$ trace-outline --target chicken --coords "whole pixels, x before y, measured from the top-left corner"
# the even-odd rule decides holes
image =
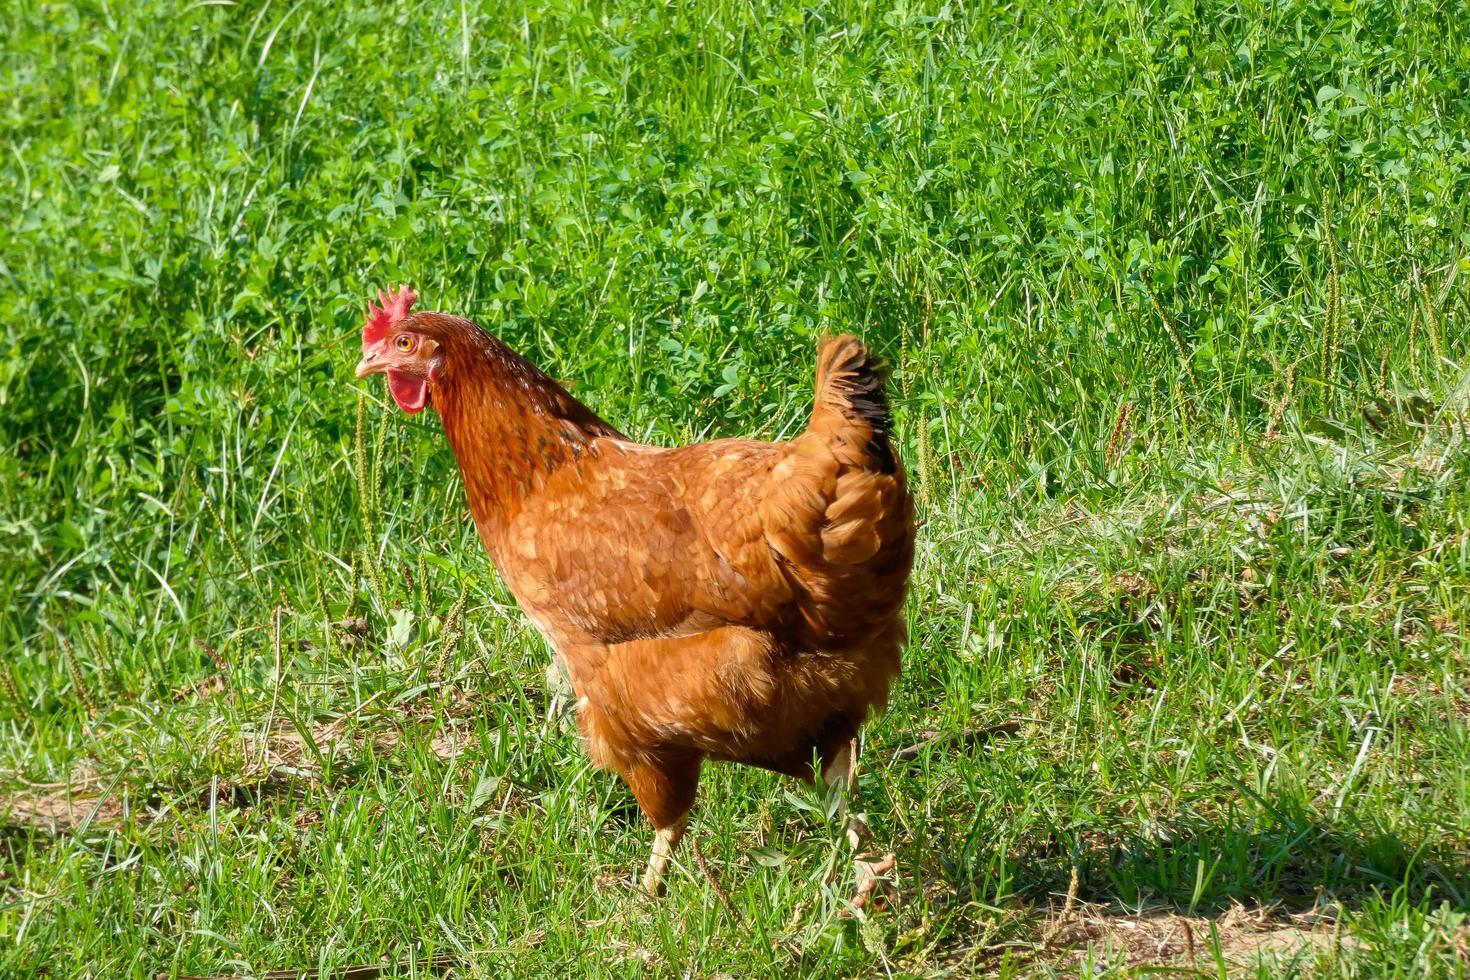
[[[625,437],[522,357],[469,320],[440,313],[410,312],[416,296],[406,286],[369,307],[357,377],[386,373],[390,393],[402,411],[416,414],[432,401],[459,465],[476,528],[495,566],[527,615],[564,662],[574,691],[579,731],[592,762],[620,774],[656,832],[642,886],[659,892],[669,859],[686,828],[704,760],[733,761],[812,781],[814,757],[827,783],[850,784],[860,724],[886,703],[906,637],[902,611],[914,548],[913,505],[891,438],[892,423],[880,373],[859,340],[847,335],[824,341],[818,353],[814,410],[805,432],[784,444],[729,438],[677,448],[646,446]],[[855,846],[863,826],[855,816],[848,827]]]

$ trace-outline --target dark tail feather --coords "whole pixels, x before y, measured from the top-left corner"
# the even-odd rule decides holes
[[[885,388],[889,370],[886,363],[872,356],[855,336],[846,334],[824,340],[819,350],[816,377],[816,392],[813,425],[817,425],[825,412],[834,412],[845,421],[865,427],[869,432],[867,450],[883,473],[893,473],[897,466],[891,443],[893,420]]]

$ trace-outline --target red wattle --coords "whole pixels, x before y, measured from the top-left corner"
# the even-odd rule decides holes
[[[428,398],[427,383],[425,379],[406,373],[390,369],[387,373],[389,391],[401,410],[409,414],[416,414],[425,408]]]

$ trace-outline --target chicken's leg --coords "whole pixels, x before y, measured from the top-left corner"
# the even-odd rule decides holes
[[[650,895],[661,895],[668,863],[674,851],[687,829],[688,818],[687,814],[673,824],[656,830],[652,851],[640,885],[644,892]]]
[[[840,786],[839,814],[847,817],[846,836],[853,853],[853,861],[857,882],[857,890],[850,902],[854,908],[865,909],[877,894],[891,894],[894,885],[884,877],[894,871],[897,862],[892,854],[879,859],[863,850],[871,835],[864,813],[848,813],[849,798],[856,795],[856,774],[859,741],[854,736],[827,755],[822,768],[822,777],[827,786]],[[829,883],[835,878],[836,870],[834,865],[828,876]]]
[[[642,880],[642,890],[651,895],[661,894],[669,860],[685,832],[696,793],[702,756],[697,755],[680,755],[631,765],[624,770],[623,775],[641,808],[655,828],[655,839],[651,855]]]
[[[838,786],[842,792],[839,798],[839,815],[847,818],[846,833],[849,844],[854,852],[860,851],[870,836],[865,813],[849,814],[849,800],[856,795],[856,770],[858,754],[858,738],[852,737],[839,744],[826,758],[822,767],[822,781],[829,787]]]

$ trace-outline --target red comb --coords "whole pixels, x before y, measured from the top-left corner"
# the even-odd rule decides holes
[[[378,305],[369,304],[367,317],[363,326],[362,336],[364,348],[381,341],[396,322],[406,316],[418,298],[410,286],[404,285],[398,291],[380,290],[378,294]]]

